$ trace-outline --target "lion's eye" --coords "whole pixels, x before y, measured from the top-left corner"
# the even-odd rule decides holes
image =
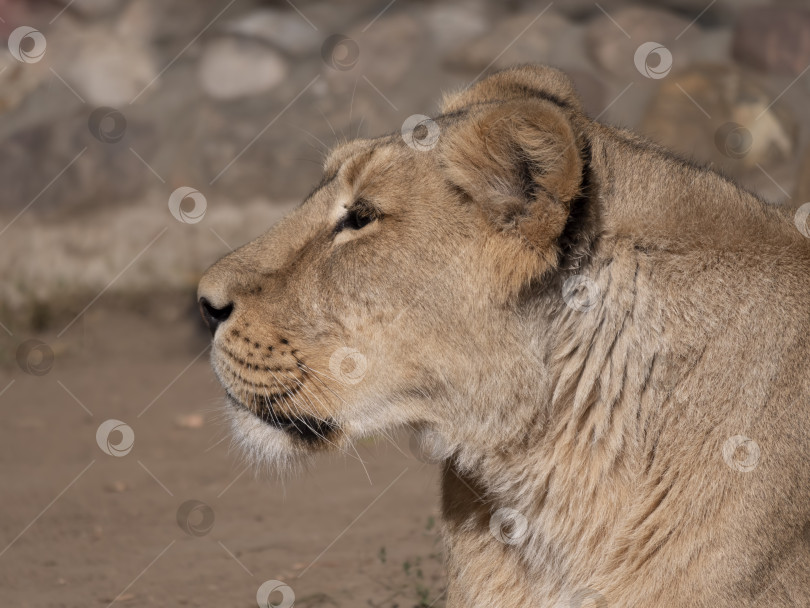
[[[379,214],[375,208],[365,201],[358,201],[348,209],[346,215],[340,220],[335,229],[335,234],[347,229],[352,230],[359,230],[376,220],[379,219]]]

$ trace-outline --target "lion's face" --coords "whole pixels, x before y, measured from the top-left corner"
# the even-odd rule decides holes
[[[205,275],[198,286],[202,313],[213,333],[212,363],[229,399],[235,430],[256,453],[276,459],[310,452],[403,425],[439,428],[471,415],[478,378],[503,371],[521,340],[514,302],[520,292],[554,263],[570,200],[578,191],[581,160],[573,131],[561,108],[548,101],[518,99],[497,104],[471,105],[438,118],[427,127],[436,144],[419,146],[420,128],[413,132],[418,144],[410,146],[399,133],[377,139],[353,141],[336,149],[326,161],[323,180],[299,208],[262,236],[219,261]]]

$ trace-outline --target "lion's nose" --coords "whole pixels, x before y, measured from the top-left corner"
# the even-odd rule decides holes
[[[224,308],[215,308],[204,296],[199,299],[200,311],[203,319],[211,332],[212,336],[215,334],[217,327],[228,319],[234,307],[232,303],[227,304]]]

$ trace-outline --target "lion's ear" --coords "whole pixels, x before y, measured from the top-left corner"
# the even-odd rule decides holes
[[[508,274],[513,287],[518,287],[556,264],[559,251],[558,243],[568,220],[572,201],[580,194],[583,166],[578,138],[566,112],[551,102],[538,99],[530,99],[480,106],[450,127],[442,145],[442,160],[449,182],[468,197],[482,212],[491,229],[493,248],[490,256],[504,274]]]
[[[445,94],[441,106],[441,112],[445,114],[452,113],[476,104],[492,102],[534,98],[545,99],[565,108],[582,111],[582,105],[571,80],[561,71],[544,65],[522,65],[497,72],[471,86],[460,91]]]

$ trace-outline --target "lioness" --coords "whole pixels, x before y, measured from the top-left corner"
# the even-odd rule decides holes
[[[254,456],[282,464],[397,427],[412,426],[441,448],[443,531],[448,553],[449,607],[674,607],[809,606],[810,600],[810,245],[787,211],[765,203],[713,171],[689,163],[633,134],[587,119],[568,78],[551,68],[527,66],[499,72],[444,100],[441,115],[414,130],[342,144],[327,158],[323,179],[300,207],[262,236],[217,262],[200,281],[198,296],[203,316],[214,335],[212,363],[226,391],[234,432]]]

